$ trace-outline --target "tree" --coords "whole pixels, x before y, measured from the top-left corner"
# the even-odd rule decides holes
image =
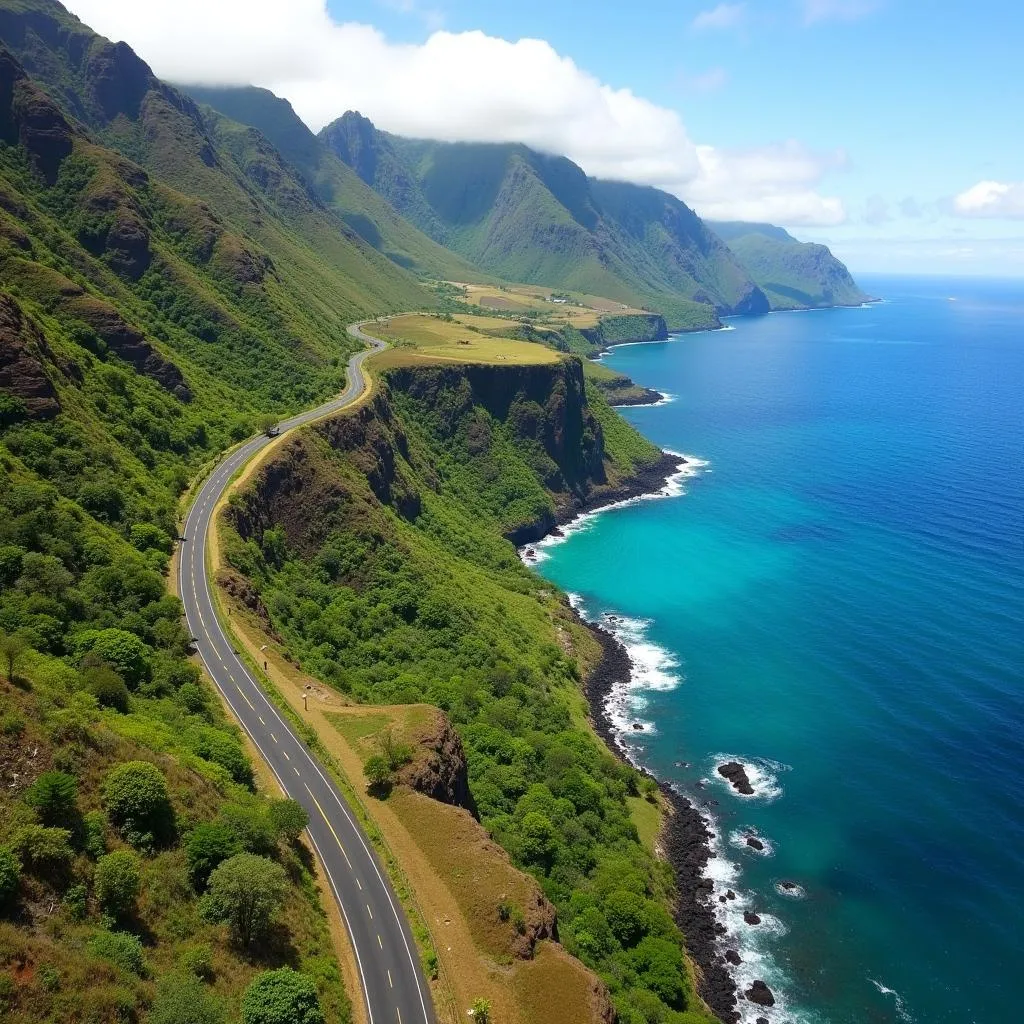
[[[158,767],[146,761],[132,761],[117,765],[108,772],[103,788],[103,799],[111,821],[133,845],[142,846],[150,845],[156,838],[166,836],[173,824],[173,811],[170,804],[165,777]]]
[[[280,865],[264,857],[247,853],[239,853],[222,863],[211,873],[204,911],[209,918],[228,923],[235,938],[244,946],[249,946],[264,935],[282,904],[286,893],[287,876]]]
[[[7,681],[14,684],[16,668],[28,647],[26,640],[17,634],[0,634],[0,658],[3,662],[6,670]]]
[[[526,863],[547,870],[550,866],[556,846],[556,833],[550,820],[543,813],[532,811],[524,816],[520,828],[522,860]]]
[[[492,1008],[490,1001],[483,998],[478,998],[473,1001],[468,1014],[473,1018],[474,1024],[490,1024]]]
[[[649,926],[649,916],[647,912],[647,901],[636,893],[619,889],[611,892],[606,899],[604,906],[604,913],[615,937],[626,947],[634,945],[647,933]]]
[[[155,998],[147,1019],[148,1024],[223,1024],[226,1015],[221,1001],[208,990],[196,974],[190,972],[185,974],[170,974],[161,979],[157,986]]]
[[[116,628],[86,630],[74,636],[72,640],[73,648],[81,659],[90,654],[99,662],[106,663],[118,673],[132,690],[149,679],[151,672],[151,649],[133,633]]]
[[[21,873],[21,862],[15,853],[8,847],[0,847],[0,908],[8,906],[12,903],[19,889]]]
[[[131,699],[127,686],[122,678],[114,669],[107,665],[96,665],[86,668],[83,674],[85,689],[95,697],[101,706],[112,708],[124,714],[129,711]]]
[[[90,953],[114,964],[126,972],[141,976],[146,972],[141,941],[135,936],[126,932],[117,932],[103,931],[96,934],[89,943],[88,948]]]
[[[257,417],[257,427],[260,432],[271,436],[276,430],[279,421],[277,415],[269,414],[262,414]]]
[[[210,875],[217,866],[226,860],[242,852],[242,845],[234,831],[223,821],[216,820],[198,824],[188,837],[185,850],[191,879],[195,888],[199,890],[205,887]]]
[[[94,874],[94,890],[98,901],[103,910],[115,918],[125,916],[133,909],[141,887],[140,863],[137,854],[127,850],[118,850],[99,858]]]
[[[299,803],[292,799],[273,800],[269,807],[269,818],[279,837],[284,838],[287,842],[294,843],[309,824],[309,815]]]
[[[385,791],[391,782],[391,768],[384,754],[373,754],[364,762],[364,771],[370,790],[380,793]]]
[[[265,972],[255,978],[243,995],[241,1013],[242,1024],[325,1024],[315,984],[311,978],[288,967],[278,969]]]
[[[70,844],[71,834],[69,830],[35,824],[25,826],[16,832],[11,841],[11,846],[23,865],[35,875],[59,875],[66,871],[73,858],[73,851]]]
[[[26,791],[23,797],[25,803],[34,808],[42,824],[47,825],[65,825],[73,823],[77,810],[77,781],[73,776],[61,771],[52,770],[42,773]]]

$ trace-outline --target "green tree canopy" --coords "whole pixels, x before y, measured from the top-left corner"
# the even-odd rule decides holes
[[[52,770],[43,773],[28,787],[23,798],[25,803],[34,808],[42,824],[51,826],[66,825],[72,822],[76,816],[77,782],[73,776],[61,771]]]
[[[242,845],[233,829],[221,819],[198,824],[188,837],[185,850],[191,879],[197,890],[205,887],[210,875],[219,864],[243,851]]]
[[[9,906],[14,900],[20,886],[21,870],[21,861],[10,847],[0,847],[0,909]]]
[[[152,649],[133,633],[117,628],[83,630],[72,638],[73,648],[79,659],[89,655],[101,662],[109,664],[124,680],[132,690],[150,678]]]
[[[141,887],[141,875],[139,858],[134,852],[127,850],[117,850],[99,858],[94,874],[94,891],[100,906],[113,917],[124,917],[133,910]]]
[[[248,853],[240,853],[221,863],[210,875],[204,911],[210,919],[227,922],[236,940],[248,947],[264,935],[282,905],[286,892],[287,878],[282,866],[267,858]]]
[[[243,996],[241,1018],[243,1024],[324,1024],[324,1017],[315,985],[311,978],[288,967],[265,972],[254,979]]]
[[[269,809],[270,820],[278,835],[289,842],[295,842],[309,823],[309,815],[299,803],[292,799],[282,799],[271,802]]]
[[[157,766],[145,761],[132,761],[117,765],[108,772],[103,788],[103,800],[112,823],[119,828],[127,840],[135,845],[146,846],[157,838],[166,836],[173,826],[173,815],[164,774]]]

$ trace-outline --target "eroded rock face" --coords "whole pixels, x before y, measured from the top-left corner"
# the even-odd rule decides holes
[[[269,613],[254,585],[249,580],[233,569],[222,569],[217,572],[216,582],[227,594],[239,601],[259,617],[268,636],[276,640],[281,639],[273,628]]]
[[[182,401],[191,401],[192,395],[179,368],[154,349],[142,333],[126,322],[116,308],[103,301],[83,294],[64,302],[65,310],[95,332],[116,355],[130,364],[138,372],[150,377]]]
[[[43,333],[24,316],[18,303],[11,297],[0,292],[0,391],[21,402],[28,417],[48,420],[60,412],[61,406],[56,389],[47,372],[43,359],[50,354]]]
[[[468,783],[468,767],[462,742],[443,712],[436,712],[431,723],[418,738],[415,744],[413,761],[400,771],[399,780],[414,789],[438,801],[466,808],[476,815]]]
[[[34,166],[51,185],[55,181],[62,161],[72,152],[73,140],[71,127],[57,105],[32,83],[22,67],[6,49],[0,48],[0,138],[11,144],[23,146]]]

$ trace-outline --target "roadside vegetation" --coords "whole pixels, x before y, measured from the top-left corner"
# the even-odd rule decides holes
[[[565,430],[564,408],[512,404],[504,421],[467,398],[465,380],[456,369],[443,372],[426,367],[385,374],[386,397],[359,415],[361,441],[342,441],[340,426],[304,432],[279,458],[304,469],[303,494],[345,494],[328,508],[273,499],[276,521],[268,527],[260,474],[233,500],[224,530],[225,554],[234,568],[253,580],[290,658],[352,700],[376,704],[431,704],[444,710],[466,747],[473,804],[485,829],[538,884],[558,910],[560,941],[606,981],[622,1022],[680,1024],[705,1020],[683,952],[683,939],[671,917],[672,873],[651,851],[650,816],[637,813],[636,801],[657,801],[653,785],[611,754],[589,729],[580,690],[581,662],[594,658],[594,644],[558,596],[524,567],[503,535],[565,499],[546,488],[579,454],[567,451],[561,466],[542,450],[546,416]],[[657,450],[622,422],[606,438],[605,473],[624,475],[657,457]],[[370,443],[377,465],[393,465],[388,477],[371,485],[363,471]],[[382,750],[364,747],[364,766],[385,775],[394,772]],[[557,370],[551,366],[546,387],[557,388]],[[495,368],[492,373],[521,374],[519,367]]]

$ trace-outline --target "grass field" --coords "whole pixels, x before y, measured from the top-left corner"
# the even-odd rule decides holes
[[[558,353],[539,344],[503,338],[496,338],[459,322],[425,314],[411,314],[394,317],[385,322],[368,325],[363,329],[392,344],[393,350],[385,361],[392,365],[397,355],[399,361],[404,361],[410,356],[433,360],[521,365],[526,364],[548,364],[556,362],[560,357]]]
[[[513,285],[500,287],[451,282],[464,291],[462,299],[469,304],[508,314],[521,314],[551,325],[570,325],[578,329],[593,328],[603,316],[641,312],[616,301],[582,293],[565,293],[542,287],[526,285]],[[564,303],[554,301],[555,296],[568,300]]]

